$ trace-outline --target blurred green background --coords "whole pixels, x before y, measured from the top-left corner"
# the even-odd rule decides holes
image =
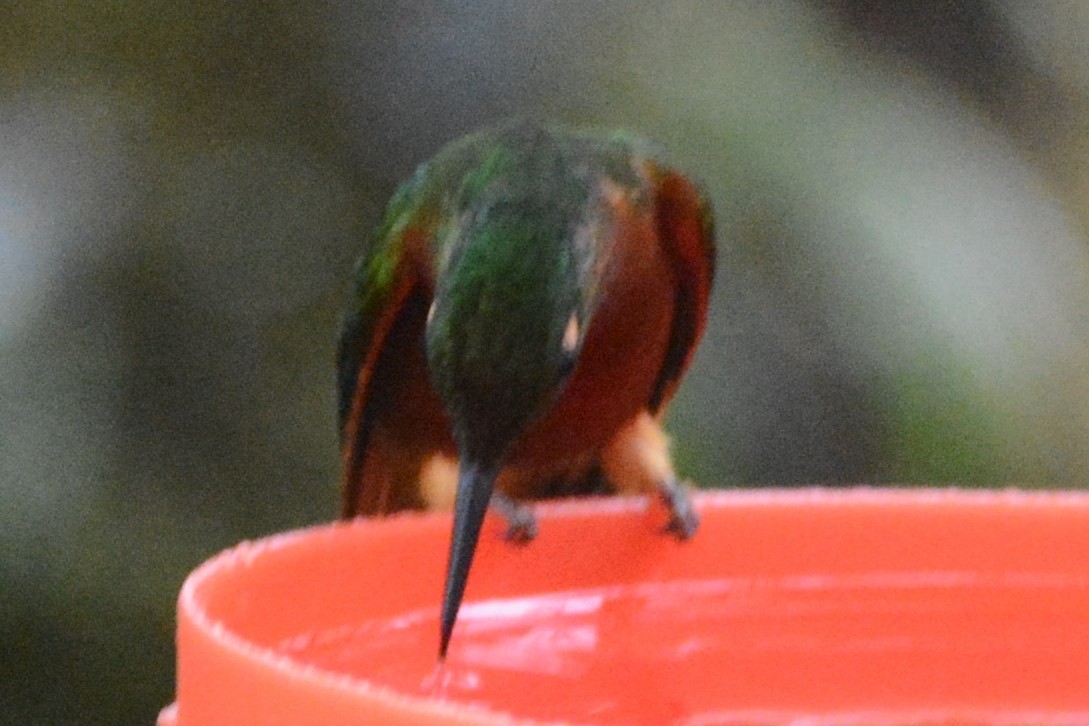
[[[1087,481],[1089,282],[1089,4],[1080,0],[927,2],[480,2],[88,1],[0,4],[0,723],[149,723],[173,695],[173,603],[187,570],[237,541],[334,517],[338,468],[334,417],[333,346],[350,265],[396,185],[446,141],[513,114],[632,129],[660,140],[711,189],[720,222],[720,262],[710,330],[669,420],[682,471],[706,486],[890,483],[1078,487]]]

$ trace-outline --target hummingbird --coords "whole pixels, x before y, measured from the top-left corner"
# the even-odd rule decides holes
[[[354,269],[354,285],[338,344],[338,410],[343,471],[341,516],[378,515],[409,509],[453,508],[453,525],[440,623],[439,661],[445,659],[486,511],[491,508],[508,521],[507,537],[519,543],[532,539],[538,529],[528,501],[565,495],[609,492],[657,494],[668,512],[667,531],[682,541],[694,535],[699,520],[687,490],[675,475],[661,420],[704,331],[715,266],[713,215],[707,197],[697,184],[665,161],[657,145],[629,132],[587,130],[517,121],[465,137],[448,145],[399,187]]]

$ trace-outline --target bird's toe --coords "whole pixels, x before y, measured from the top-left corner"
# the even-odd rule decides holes
[[[669,512],[669,519],[663,531],[683,541],[690,539],[695,533],[699,525],[699,517],[688,489],[674,480],[670,480],[660,487],[660,497]]]

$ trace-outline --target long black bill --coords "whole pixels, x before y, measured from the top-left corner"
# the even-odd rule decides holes
[[[468,576],[478,541],[483,520],[487,511],[498,471],[493,467],[483,467],[467,463],[463,460],[460,470],[455,502],[452,537],[441,616],[441,637],[439,653],[440,660],[445,659],[450,639],[462,600]]]

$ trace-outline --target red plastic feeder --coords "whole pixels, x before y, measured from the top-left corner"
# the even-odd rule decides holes
[[[189,576],[179,600],[177,702],[160,714],[159,726],[476,723],[709,724],[1089,724],[1089,495],[1056,493],[857,489],[716,492],[697,497],[704,524],[693,541],[683,544],[657,534],[662,517],[642,500],[608,499],[538,506],[540,537],[521,549],[500,541],[501,522],[492,519],[485,527],[446,664],[437,667],[438,611],[451,526],[449,515],[417,515],[326,526],[241,545],[210,560]]]

